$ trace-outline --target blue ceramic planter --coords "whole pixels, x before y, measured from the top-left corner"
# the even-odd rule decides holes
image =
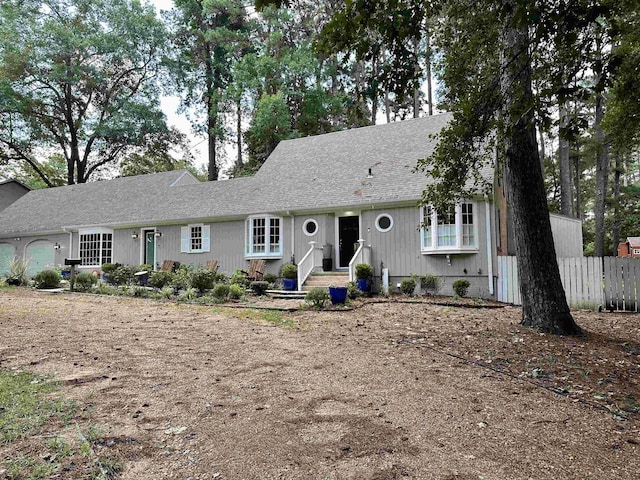
[[[367,279],[357,279],[357,288],[363,292],[368,292],[370,291],[370,287],[369,280]]]
[[[283,289],[287,291],[292,291],[296,290],[297,281],[298,280],[294,279],[283,278]]]
[[[335,305],[338,304],[343,304],[346,302],[348,289],[345,287],[329,287],[329,293],[331,302]]]

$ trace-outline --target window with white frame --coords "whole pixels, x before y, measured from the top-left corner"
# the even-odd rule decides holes
[[[79,232],[79,257],[83,266],[91,266],[98,267],[106,263],[112,263],[113,232],[108,230],[85,230]]]
[[[193,224],[185,227],[181,227],[181,252],[186,253],[195,253],[210,252],[210,225],[198,224]]]
[[[421,209],[421,250],[426,253],[452,253],[464,251],[474,251],[478,249],[478,244],[475,211],[475,204],[471,202],[466,202],[455,206],[445,212],[437,212],[430,206],[426,206]]]
[[[640,255],[640,249],[635,249],[634,247],[633,252],[633,254],[636,255]]]
[[[245,233],[246,247],[245,252],[247,256],[282,256],[282,220],[280,217],[266,216],[249,217],[246,222],[246,229]]]

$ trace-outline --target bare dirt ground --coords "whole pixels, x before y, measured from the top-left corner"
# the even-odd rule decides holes
[[[123,462],[122,478],[133,479],[515,479],[640,479],[640,387],[637,380],[640,363],[640,315],[577,312],[573,315],[586,332],[585,338],[558,338],[519,327],[519,308],[478,309],[424,304],[371,303],[350,311],[278,313],[182,305],[127,298],[84,295],[51,295],[20,289],[0,294],[0,368],[51,374],[64,382],[62,393],[78,402],[84,419],[104,428],[104,437],[94,442],[96,453],[108,452]],[[33,447],[34,439],[0,447],[0,459]],[[80,478],[80,473],[71,469],[56,478]]]

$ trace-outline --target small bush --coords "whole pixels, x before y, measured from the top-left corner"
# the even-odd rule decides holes
[[[281,266],[280,275],[282,278],[289,279],[297,279],[297,270],[298,270],[296,265],[292,263],[288,263]]]
[[[93,289],[93,292],[97,294],[106,295],[118,295],[119,293],[118,289],[115,287],[102,282],[98,282]]]
[[[268,284],[273,284],[277,282],[277,275],[276,275],[272,273],[267,273],[263,275],[263,281],[270,283]]]
[[[101,269],[103,273],[107,275],[111,273],[117,269],[117,268],[122,266],[121,264],[117,263],[104,263],[106,264],[102,264]]]
[[[460,297],[464,297],[467,295],[468,289],[470,285],[469,281],[462,279],[458,279],[453,282],[453,289],[456,295]]]
[[[154,288],[162,289],[172,284],[174,277],[174,273],[167,271],[156,271],[151,273],[149,278],[148,285]]]
[[[140,264],[137,271],[143,271],[152,272],[153,270],[153,266],[150,264]]]
[[[411,278],[404,278],[401,283],[400,288],[401,292],[407,295],[411,296],[414,292],[416,287],[416,283],[415,279]]]
[[[214,286],[212,293],[213,296],[218,299],[225,299],[229,294],[230,286],[226,284],[222,283],[219,283]]]
[[[174,291],[173,287],[169,286],[162,287],[159,293],[160,294],[160,298],[169,299],[173,297]]]
[[[347,284],[347,288],[348,290],[347,295],[349,299],[354,300],[362,296],[363,292],[358,288],[356,282],[348,282]]]
[[[74,289],[81,292],[86,292],[92,289],[95,284],[97,284],[98,280],[96,276],[92,274],[87,272],[76,274],[75,278]]]
[[[9,275],[7,279],[7,284],[12,285],[26,285],[28,281],[27,273],[28,263],[27,261],[17,257],[14,257],[9,264]]]
[[[247,281],[246,274],[241,270],[235,270],[227,281],[231,284],[246,285]]]
[[[326,288],[316,287],[306,293],[305,298],[305,302],[312,305],[315,308],[322,309],[330,298],[329,294]]]
[[[209,269],[203,268],[199,268],[191,272],[190,281],[191,287],[197,289],[200,294],[204,293],[205,291],[213,288],[215,281],[215,273]]]
[[[428,274],[421,277],[421,282],[422,286],[426,291],[435,295],[439,292],[442,287],[443,282],[441,277],[432,274]]]
[[[181,265],[173,274],[172,286],[177,290],[185,290],[191,287],[191,269],[187,266]]]
[[[119,266],[110,273],[106,275],[109,282],[114,285],[126,285],[132,283],[134,279],[134,275],[137,271],[137,267],[127,266]]]
[[[260,296],[265,295],[266,292],[270,284],[266,281],[253,281],[255,282],[251,282],[250,287],[254,294]]]
[[[238,300],[239,299],[244,295],[244,288],[241,286],[237,284],[231,284],[229,287],[229,292],[228,294],[230,299]]]
[[[357,279],[368,279],[372,277],[373,275],[373,269],[371,265],[364,263],[360,263],[355,265],[355,274]]]
[[[223,272],[212,272],[214,281],[216,283],[220,283],[220,282],[224,283],[228,282],[228,276]]]
[[[61,278],[60,274],[55,270],[44,270],[35,274],[34,280],[36,288],[41,289],[49,289],[58,288]]]
[[[198,294],[198,293],[197,289],[190,287],[185,290],[181,291],[179,295],[178,296],[178,300],[181,301],[190,301],[196,298]]]
[[[146,288],[138,285],[131,285],[126,291],[126,295],[129,296],[134,297],[143,298],[147,296],[148,292]]]

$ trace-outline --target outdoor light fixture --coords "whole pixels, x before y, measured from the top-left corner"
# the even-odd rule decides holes
[[[155,234],[154,234],[156,238],[158,238],[162,237],[162,232],[158,231],[155,231]]]
[[[56,250],[60,250],[61,246],[60,244],[56,242],[53,247],[55,251]]]
[[[133,231],[131,235],[131,238],[135,240],[139,238],[139,236],[137,232]]]
[[[16,241],[20,241],[21,239],[21,237],[15,237],[14,241],[15,240]]]

